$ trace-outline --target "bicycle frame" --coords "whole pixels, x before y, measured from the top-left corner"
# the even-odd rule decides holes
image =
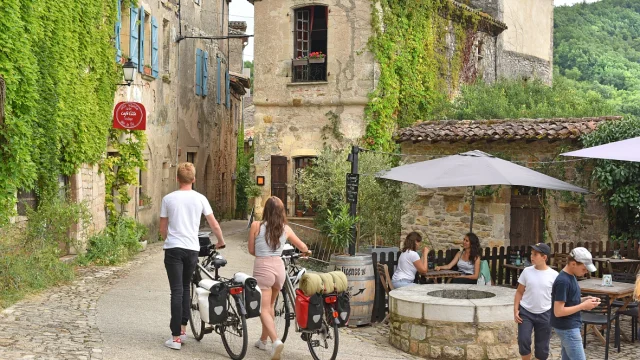
[[[238,287],[245,287],[241,284],[234,284],[233,286],[229,286],[234,282],[232,280],[220,277],[218,272],[220,268],[215,268],[214,274],[211,274],[201,263],[197,263],[195,274],[197,277],[201,277],[202,272],[210,279],[216,281],[220,281],[225,282],[230,289]],[[241,298],[239,294],[231,294],[236,301],[237,306],[242,315],[246,315],[246,309],[244,303]],[[203,263],[215,255],[215,253],[208,257],[203,260]],[[194,282],[196,286],[198,286],[199,278],[197,281],[194,275]],[[200,270],[200,272],[197,271]]]
[[[293,302],[290,305],[293,313],[295,314],[295,297],[296,299],[295,289],[291,280],[291,276],[289,276],[289,268],[291,265],[295,265],[295,259],[290,255],[282,255],[281,257],[284,263],[285,267],[285,281],[283,289],[285,290],[289,298]],[[293,322],[295,326],[295,331],[300,332],[302,331],[295,320],[291,322]]]

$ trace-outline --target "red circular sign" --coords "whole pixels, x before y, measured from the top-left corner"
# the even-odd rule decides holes
[[[146,121],[146,110],[143,104],[135,102],[119,102],[114,109],[114,116],[113,127],[116,128],[134,130],[145,130]]]

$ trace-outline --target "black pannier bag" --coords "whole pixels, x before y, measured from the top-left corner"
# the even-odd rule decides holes
[[[210,292],[208,299],[209,303],[209,324],[220,324],[227,319],[228,307],[228,299],[229,291],[227,286],[223,283],[217,283],[211,287]]]
[[[306,296],[302,290],[296,288],[296,297],[295,302],[296,318],[299,326],[305,330],[316,330],[321,328],[322,322],[322,317],[324,312],[323,305],[323,298],[321,294],[315,294],[311,296]]]
[[[199,234],[198,238],[199,242],[200,248],[198,256],[201,257],[205,257],[209,255],[210,251],[208,247],[211,243],[209,235]]]
[[[347,291],[338,294],[337,299],[336,310],[338,313],[338,327],[342,327],[348,324],[349,319],[350,315],[350,295]]]
[[[243,284],[243,291],[244,301],[246,313],[246,318],[250,318],[259,317],[261,310],[261,292],[258,286],[257,281],[255,278],[241,272],[234,274],[234,281],[238,282]]]

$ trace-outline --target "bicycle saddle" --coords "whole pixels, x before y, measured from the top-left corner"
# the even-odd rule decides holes
[[[224,257],[218,255],[213,259],[212,264],[215,268],[218,268],[223,267],[227,264],[227,260],[223,258]]]

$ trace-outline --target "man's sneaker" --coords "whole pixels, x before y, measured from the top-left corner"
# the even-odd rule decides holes
[[[175,340],[174,341],[173,337],[169,339],[163,344],[168,347],[175,350],[180,350],[181,348],[181,339],[179,338]]]
[[[279,339],[272,343],[271,358],[271,360],[279,360],[281,359],[281,355],[284,347],[284,343],[280,340]]]
[[[187,336],[186,332],[181,332],[180,338],[181,342],[182,343],[186,341],[187,337]]]
[[[257,348],[261,350],[267,350],[267,341],[264,342],[260,339],[256,341],[255,346]]]

